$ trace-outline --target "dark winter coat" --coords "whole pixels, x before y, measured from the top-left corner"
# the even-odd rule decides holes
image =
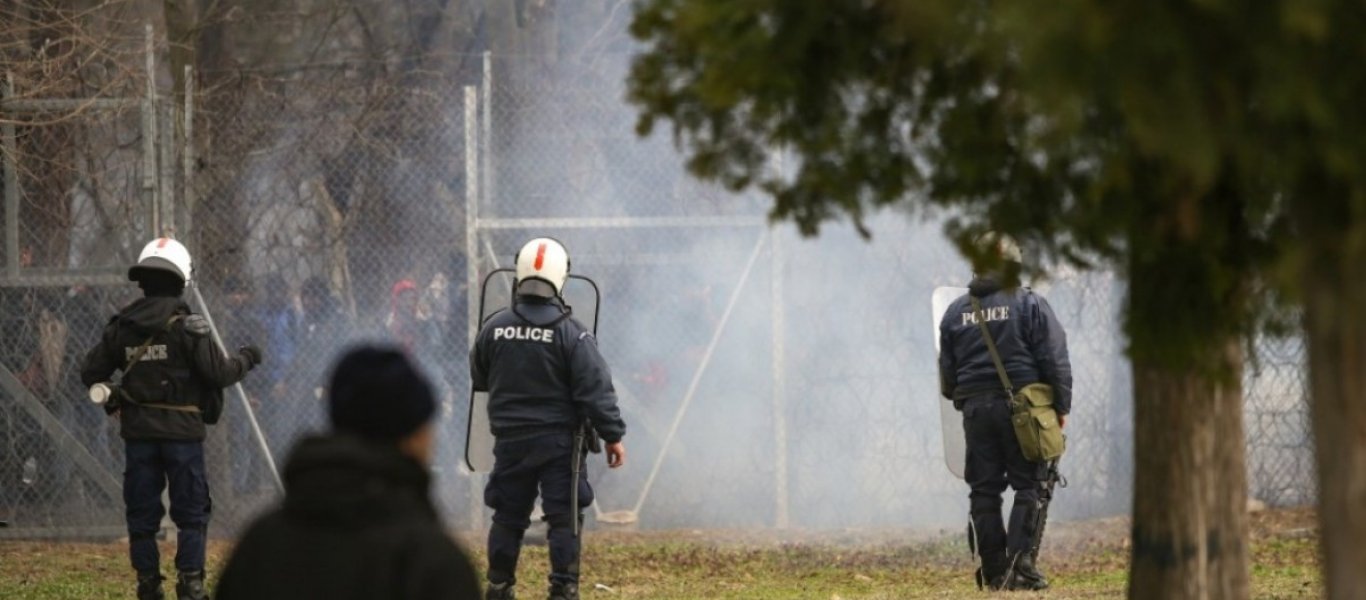
[[[474,390],[489,392],[488,412],[492,433],[499,437],[511,437],[557,429],[568,431],[575,427],[581,417],[587,417],[601,438],[610,444],[620,441],[625,432],[609,370],[590,331],[570,316],[562,304],[530,296],[519,296],[515,308],[495,313],[483,324],[471,353],[471,383]]]
[[[81,370],[81,381],[86,386],[109,381],[115,372],[129,368],[120,382],[128,400],[118,400],[122,438],[133,440],[196,441],[205,438],[204,414],[139,404],[154,404],[195,407],[210,411],[221,410],[223,401],[222,389],[242,380],[251,366],[242,356],[227,357],[209,335],[195,335],[186,329],[186,319],[191,313],[187,304],[178,297],[150,296],[133,302],[110,320],[98,344],[87,354]],[[151,338],[151,342],[138,362],[128,367],[128,358]],[[172,323],[172,316],[183,317]]]
[[[342,435],[305,438],[294,449],[284,470],[286,493],[284,504],[256,520],[240,539],[223,572],[214,597],[220,600],[259,600],[313,598],[371,600],[479,599],[479,583],[468,559],[444,531],[429,497],[429,477],[425,468],[393,447]]]
[[[1001,381],[973,313],[969,295],[977,297],[1011,384],[1017,389],[1032,383],[1046,383],[1054,389],[1054,409],[1062,416],[1070,412],[1072,393],[1072,377],[1065,332],[1047,301],[1027,288],[1019,287],[1004,288],[997,280],[985,277],[972,280],[968,294],[957,299],[947,308],[940,325],[940,360],[941,392],[946,398],[960,400],[979,395],[1004,392]]]

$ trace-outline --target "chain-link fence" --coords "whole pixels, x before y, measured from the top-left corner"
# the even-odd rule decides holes
[[[107,86],[112,96],[95,99],[35,97],[20,86],[32,81],[10,74],[0,84],[0,192],[4,207],[0,222],[4,242],[0,246],[0,520],[13,519],[15,535],[43,536],[119,534],[121,527],[121,446],[103,411],[89,402],[76,374],[86,351],[93,346],[109,316],[135,293],[123,284],[131,246],[150,236],[153,229],[146,176],[148,106],[123,87]]]
[[[353,65],[326,69],[202,74],[207,90],[196,107],[201,159],[190,193],[193,201],[189,242],[199,261],[199,284],[227,347],[255,344],[263,348],[268,360],[245,381],[242,390],[259,423],[269,454],[265,454],[238,395],[211,439],[209,459],[221,525],[229,530],[279,495],[270,465],[280,468],[290,446],[302,435],[325,428],[325,388],[331,359],[348,344],[365,338],[397,342],[418,358],[441,390],[439,484],[441,502],[452,516],[468,515],[469,479],[459,474],[457,444],[463,441],[464,356],[467,343],[465,301],[465,88],[457,76],[431,71],[387,76],[378,65]]]
[[[3,367],[0,376],[0,514],[22,526],[6,535],[93,535],[122,531],[117,424],[89,407],[74,371],[105,319],[137,292],[118,278],[152,231],[173,229],[196,255],[197,285],[226,345],[260,344],[268,361],[249,378],[207,440],[216,534],[230,534],[280,495],[270,465],[280,468],[294,440],[324,426],[327,368],[339,350],[357,339],[384,339],[410,349],[442,391],[436,490],[442,512],[458,527],[483,526],[482,478],[460,467],[465,432],[471,283],[508,262],[530,236],[555,235],[572,251],[574,271],[594,278],[603,290],[599,334],[628,423],[632,465],[610,473],[593,461],[597,527],[937,526],[961,523],[967,488],[944,468],[929,298],[936,286],[965,285],[969,269],[944,240],[938,225],[888,213],[875,219],[871,243],[834,223],[815,241],[765,223],[765,198],[737,196],[687,178],[668,139],[637,140],[621,93],[621,69],[560,65],[552,77],[527,61],[475,55],[418,71],[363,64],[304,69],[202,73],[189,103],[161,101],[158,133],[149,138],[145,110],[95,111],[85,132],[66,139],[35,125],[11,133],[4,189],[18,198],[4,230],[26,230],[4,282]],[[1059,514],[1072,517],[1120,514],[1130,505],[1132,473],[1132,399],[1118,317],[1123,285],[1109,274],[1059,271],[1038,285],[1068,329],[1076,383],[1065,471],[1072,485],[1058,496]],[[1304,351],[1294,341],[1266,341],[1246,386],[1251,495],[1278,505],[1312,501],[1313,479],[1303,384]],[[49,174],[46,159],[71,144],[105,161],[54,187],[25,174]],[[55,205],[70,213],[60,219],[44,214]],[[148,200],[154,183],[167,205]]]

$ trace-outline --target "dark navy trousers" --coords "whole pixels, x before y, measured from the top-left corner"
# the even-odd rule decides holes
[[[175,562],[178,571],[202,571],[204,567],[206,535],[211,509],[211,502],[205,469],[203,443],[198,441],[161,441],[125,440],[126,461],[123,490],[132,566],[140,573],[159,573],[160,556],[156,538],[165,509],[161,496],[169,483],[170,515],[178,530],[178,544]]]
[[[970,513],[976,533],[978,550],[988,563],[1002,563],[1007,554],[1028,550],[1032,543],[1032,526],[1039,499],[1038,491],[1047,473],[1047,464],[1028,461],[1020,448],[1011,419],[1011,409],[1004,392],[967,399],[963,411],[966,446],[965,480],[970,486]],[[1015,492],[1008,534],[1002,517],[1003,493],[1009,485]]]
[[[485,504],[495,510],[488,540],[489,580],[496,583],[514,580],[523,537],[539,493],[545,520],[548,524],[548,542],[552,582],[577,583],[579,573],[580,541],[573,533],[574,519],[581,519],[581,514],[572,514],[571,506],[573,437],[570,431],[547,433],[524,438],[496,440],[494,448],[495,464],[485,490]],[[587,481],[585,469],[580,469],[579,484],[579,511],[593,503],[593,493]]]

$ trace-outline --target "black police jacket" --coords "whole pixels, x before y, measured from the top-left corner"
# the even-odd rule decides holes
[[[1030,383],[1046,383],[1054,388],[1054,408],[1060,415],[1070,412],[1072,393],[1072,377],[1065,332],[1047,301],[1027,288],[1018,287],[1004,288],[995,280],[983,277],[972,280],[968,294],[956,299],[947,309],[940,324],[940,348],[939,367],[942,396],[957,400],[992,393],[1004,394],[1001,381],[975,318],[969,295],[978,297],[983,314],[1011,383],[1016,390]]]
[[[286,493],[282,504],[251,523],[226,563],[214,597],[219,600],[260,600],[313,598],[371,600],[384,599],[427,600],[481,597],[478,579],[468,558],[444,531],[429,496],[430,479],[424,466],[399,452],[395,447],[342,434],[304,438],[292,451],[282,471]]]
[[[503,437],[556,429],[572,429],[581,417],[587,417],[600,437],[609,444],[619,441],[625,432],[609,370],[598,349],[593,334],[571,316],[560,302],[531,296],[519,296],[515,307],[494,314],[486,320],[477,337],[471,355],[471,382],[474,390],[489,392],[488,413],[493,435]]]
[[[184,301],[177,297],[151,296],[137,300],[113,317],[105,327],[100,342],[86,355],[80,376],[86,386],[109,381],[115,372],[126,368],[134,352],[151,339],[141,359],[124,372],[121,385],[128,398],[118,397],[122,438],[133,440],[198,441],[205,437],[206,430],[202,413],[142,405],[155,404],[204,408],[222,405],[222,388],[242,380],[250,367],[242,357],[226,357],[210,337],[190,333],[185,327],[185,318],[192,314]],[[183,317],[171,323],[172,316]]]

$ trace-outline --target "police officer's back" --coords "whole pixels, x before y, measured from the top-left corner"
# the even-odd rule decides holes
[[[159,553],[155,537],[165,511],[160,494],[169,487],[172,518],[179,530],[176,567],[180,574],[176,592],[180,598],[204,598],[203,581],[205,538],[211,511],[202,444],[208,423],[215,423],[223,406],[222,388],[240,381],[261,358],[259,350],[249,347],[227,357],[210,337],[207,321],[191,312],[181,296],[192,271],[190,257],[183,245],[164,237],[149,243],[128,276],[144,290],[144,297],[127,306],[110,320],[96,346],[87,353],[80,376],[86,386],[102,385],[92,391],[92,399],[106,396],[105,411],[119,414],[121,436],[125,441],[126,466],[123,483],[131,562],[138,575],[138,598],[162,598]],[[117,371],[123,374],[119,386],[106,385]]]
[[[470,356],[472,389],[489,392],[488,415],[495,441],[495,464],[485,491],[485,503],[495,510],[489,537],[488,599],[511,598],[522,539],[539,490],[547,523],[551,562],[550,597],[557,600],[577,600],[580,542],[575,532],[581,509],[591,504],[593,496],[575,450],[575,431],[585,419],[606,444],[609,466],[621,466],[625,453],[621,440],[626,428],[619,413],[609,371],[591,332],[575,319],[559,297],[570,267],[566,250],[555,240],[539,238],[525,245],[517,258],[517,295],[511,307],[490,317],[481,328]],[[578,506],[571,506],[576,485]]]
[[[1005,583],[1017,588],[1043,589],[1048,583],[1034,565],[1030,550],[1035,546],[1033,524],[1040,513],[1040,487],[1047,474],[1047,464],[1028,461],[1021,450],[1011,419],[1010,400],[979,323],[984,321],[1011,386],[1016,390],[1037,382],[1053,387],[1053,406],[1062,424],[1071,407],[1072,378],[1065,333],[1045,298],[1020,285],[1021,257],[1018,246],[1007,237],[988,234],[983,241],[989,250],[969,287],[969,294],[956,299],[946,310],[940,325],[940,360],[941,393],[962,411],[967,450],[965,478],[970,487],[971,530],[982,563],[978,583],[998,587]],[[1001,514],[1002,494],[1008,485],[1016,491],[1008,532]]]
[[[477,339],[473,358],[475,389],[491,391],[488,411],[494,436],[509,439],[550,431],[571,431],[585,415],[592,421],[604,439],[610,443],[619,441],[624,433],[609,372],[590,331],[570,315],[561,299],[519,294],[516,306],[492,315],[484,325]]]

